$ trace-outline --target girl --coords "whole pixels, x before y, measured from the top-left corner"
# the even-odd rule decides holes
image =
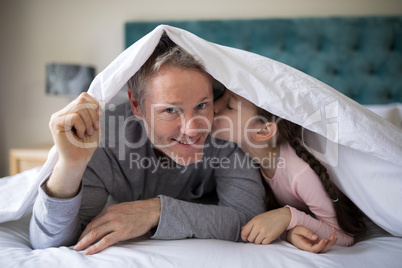
[[[326,169],[301,143],[302,127],[271,114],[231,91],[225,90],[224,95],[215,102],[215,116],[212,135],[218,138],[235,142],[253,159],[259,164],[262,176],[265,180],[267,192],[267,207],[268,211],[255,217],[242,228],[242,240],[259,244],[268,244],[282,234],[282,238],[302,249],[314,252],[325,252],[334,244],[344,246],[352,246],[355,238],[360,237],[365,231],[365,225],[362,219],[363,214],[330,180]],[[299,230],[306,230],[294,227],[302,226],[312,231],[309,235]],[[294,239],[299,235],[305,243],[300,243],[300,239]],[[237,130],[227,132],[222,130]]]

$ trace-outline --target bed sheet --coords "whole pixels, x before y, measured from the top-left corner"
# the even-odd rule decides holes
[[[36,250],[32,250],[29,240],[29,221],[31,216],[30,212],[18,221],[12,221],[0,224],[0,266],[5,268],[12,267],[106,267],[110,266],[125,267],[264,267],[402,267],[402,238],[392,236],[377,226],[372,221],[368,221],[369,232],[365,239],[348,248],[335,246],[327,254],[315,254],[299,250],[287,242],[278,240],[266,246],[208,239],[192,239],[164,241],[160,240],[153,240],[146,236],[139,238],[119,243],[98,254],[91,256],[87,256],[68,247],[64,247]],[[397,125],[401,118],[394,115],[401,112],[402,104],[398,104],[370,106],[366,107]],[[7,180],[28,181],[38,174],[41,168],[35,168],[19,174],[13,177],[3,178]]]
[[[314,254],[297,249],[287,242],[278,240],[267,246],[208,239],[160,240],[152,240],[146,236],[119,243],[96,255],[86,256],[81,252],[77,252],[68,247],[51,248],[38,250],[31,249],[28,237],[30,214],[19,220],[0,224],[0,267],[6,268],[11,267],[39,267],[43,268],[86,267],[141,267],[228,267],[232,268],[241,267],[352,267],[401,267],[402,261],[402,238],[395,237],[388,234],[374,225],[371,226],[370,238],[357,243],[351,247],[335,247],[325,254]]]
[[[402,103],[389,103],[391,104],[377,105],[365,105],[366,109],[367,108],[381,117],[392,123],[392,124],[401,129],[402,129]]]

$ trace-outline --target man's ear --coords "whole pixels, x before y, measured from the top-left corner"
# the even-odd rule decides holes
[[[143,115],[141,109],[141,108],[138,101],[134,97],[132,93],[131,89],[128,89],[128,95],[131,107],[131,109],[133,113],[137,118],[137,119],[141,120],[143,119]]]
[[[278,129],[277,124],[274,122],[268,122],[264,124],[263,124],[261,129],[253,134],[253,136],[254,140],[259,141],[266,141],[272,138],[277,133]]]

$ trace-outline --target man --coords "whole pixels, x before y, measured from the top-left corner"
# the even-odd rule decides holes
[[[210,238],[241,241],[240,230],[252,217],[264,211],[264,191],[258,171],[254,169],[250,161],[237,147],[231,146],[222,141],[211,138],[209,134],[213,118],[213,102],[212,79],[205,71],[202,65],[164,35],[152,55],[136,74],[129,81],[129,104],[120,106],[107,117],[104,142],[98,148],[100,127],[99,118],[101,112],[98,102],[87,94],[83,94],[74,102],[52,116],[49,125],[59,152],[59,159],[52,173],[42,186],[34,206],[30,229],[30,238],[34,248],[76,244],[74,250],[85,250],[85,254],[94,254],[118,242],[141,236],[150,232],[153,239],[180,239],[189,237]],[[109,195],[119,201],[102,212]]]

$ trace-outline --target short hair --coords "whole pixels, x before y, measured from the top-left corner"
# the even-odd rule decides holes
[[[148,93],[149,80],[157,73],[162,66],[166,65],[186,69],[195,69],[205,73],[209,76],[201,62],[200,62],[182,48],[177,45],[168,37],[164,32],[157,46],[149,58],[139,70],[131,77],[127,83],[134,97],[138,101],[143,114],[144,112],[143,107],[144,101]]]

